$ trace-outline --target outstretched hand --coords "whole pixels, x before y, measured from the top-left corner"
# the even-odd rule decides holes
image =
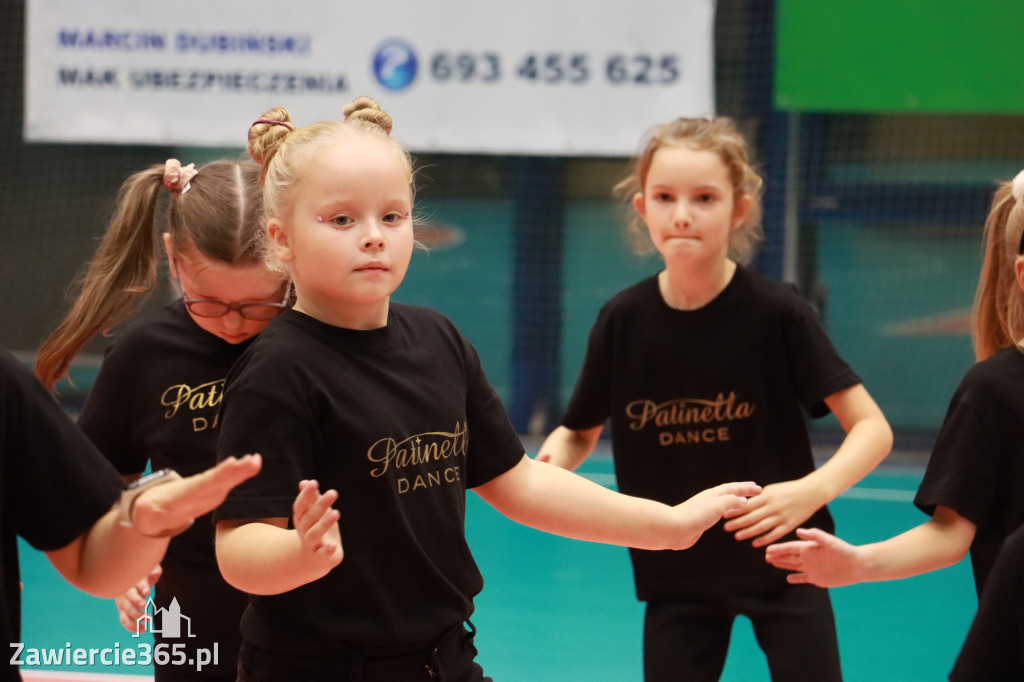
[[[732,511],[724,516],[730,520],[723,527],[728,532],[735,532],[735,538],[740,541],[751,539],[753,547],[762,547],[777,541],[793,531],[824,505],[827,500],[819,499],[814,489],[802,480],[795,480],[766,485],[760,495],[751,498],[745,508]]]
[[[158,564],[148,575],[115,599],[115,604],[117,608],[120,622],[129,632],[136,633],[146,632],[146,624],[138,622],[146,612],[146,604],[150,594],[152,586],[156,584],[162,574],[162,567]]]
[[[787,575],[787,581],[792,584],[812,584],[822,587],[838,587],[852,584],[860,581],[858,567],[857,548],[822,530],[798,528],[796,532],[800,540],[769,545],[766,550],[766,560],[774,566],[795,572]]]
[[[695,544],[702,534],[720,520],[728,512],[741,509],[749,502],[746,498],[756,495],[761,492],[761,487],[752,482],[734,482],[721,484],[705,490],[675,506],[683,521],[680,535],[672,545],[672,549],[686,549]]]
[[[196,518],[211,511],[221,504],[231,489],[259,472],[262,463],[259,454],[251,454],[238,458],[228,458],[214,467],[199,474],[153,487],[142,492],[135,501],[132,517],[132,525],[141,535],[157,537],[184,526]]]
[[[304,480],[299,483],[299,493],[293,504],[293,524],[302,544],[303,552],[307,554],[311,560],[326,567],[325,573],[340,563],[343,557],[343,551],[338,522],[341,512],[331,507],[338,498],[338,492],[331,489],[321,495],[317,481],[313,480]]]

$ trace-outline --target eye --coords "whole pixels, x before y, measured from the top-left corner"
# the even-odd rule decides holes
[[[657,192],[653,197],[656,202],[670,202],[673,200],[673,196],[669,193],[665,192]]]
[[[717,196],[714,194],[709,192],[706,192],[698,194],[697,199],[698,202],[707,204],[715,202],[717,200]]]
[[[395,224],[399,223],[407,217],[409,213],[395,212],[391,212],[384,215],[383,221],[388,224]]]
[[[346,215],[339,215],[330,219],[330,221],[333,225],[344,228],[352,225],[354,221],[350,216]]]

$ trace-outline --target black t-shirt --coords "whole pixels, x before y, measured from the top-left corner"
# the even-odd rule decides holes
[[[172,468],[185,477],[201,472],[216,464],[217,421],[226,374],[251,341],[233,345],[197,326],[180,299],[120,327],[109,347],[77,423],[122,474],[141,473],[150,461],[153,469]],[[228,674],[236,668],[236,656],[240,642],[239,623],[248,597],[224,581],[216,562],[212,513],[197,518],[191,528],[171,540],[161,564],[164,573],[156,588],[155,602],[158,609],[177,599],[183,613],[194,622],[193,637],[184,642],[186,655],[195,659],[194,650],[219,645],[218,662],[203,669],[209,674]],[[157,669],[175,671],[177,667],[157,665]]]
[[[444,316],[427,309],[392,303],[386,328],[360,332],[327,325],[297,311],[288,311],[270,324],[230,372],[221,413],[219,457],[258,452],[264,457],[261,473],[234,490],[215,515],[219,519],[290,517],[300,480],[316,478],[322,490],[339,490],[340,531],[345,554],[343,561],[325,577],[279,596],[253,596],[241,623],[244,637],[267,649],[289,652],[324,652],[343,646],[390,647],[425,644],[470,616],[482,580],[464,536],[465,490],[487,482],[517,465],[525,453],[494,390],[489,386],[475,351]]]
[[[1024,527],[1020,527],[1007,538],[990,573],[986,589],[981,596],[978,609],[949,678],[955,682],[1007,682],[1024,680]]]
[[[0,351],[0,483],[3,487],[0,508],[0,539],[2,543],[0,625],[0,642],[20,642],[20,596],[17,536],[21,536],[37,549],[47,551],[65,547],[87,530],[113,506],[123,488],[122,479],[82,433],[36,378],[6,351]],[[18,668],[5,664],[4,679],[19,680]],[[25,589],[34,589],[30,580]]]
[[[1024,354],[1012,346],[1002,350],[968,370],[953,396],[914,503],[930,516],[938,505],[947,506],[978,526],[970,551],[977,590],[980,594],[1004,539],[1024,522],[1024,497],[1021,493],[1024,475]]]
[[[123,475],[141,473],[149,460],[154,470],[170,467],[185,477],[199,473],[216,464],[217,418],[227,371],[250,343],[230,344],[197,326],[179,299],[160,310],[127,323],[116,335],[114,343],[107,349],[100,371],[86,401],[78,424]],[[165,562],[186,561],[216,570],[212,514],[196,519],[192,528],[171,541]]]
[[[657,277],[648,278],[617,294],[602,308],[591,331],[584,364],[562,424],[577,431],[601,425],[610,417],[616,476],[621,492],[674,505],[709,487],[728,481],[754,480],[761,485],[800,478],[814,469],[804,411],[815,417],[828,413],[824,398],[861,382],[834,349],[812,309],[788,286],[739,266],[729,284],[712,302],[695,311],[670,309],[659,292]],[[784,587],[786,572],[766,564],[763,550],[738,541],[719,524],[705,533],[695,546],[683,552],[631,550],[637,594],[640,600],[757,592]],[[831,531],[834,523],[824,507],[805,523]]]

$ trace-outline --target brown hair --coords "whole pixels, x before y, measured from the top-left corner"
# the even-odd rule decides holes
[[[732,120],[727,117],[711,118],[679,118],[669,123],[656,126],[647,134],[640,154],[632,161],[628,173],[614,188],[615,195],[625,200],[632,207],[633,196],[643,192],[649,170],[656,152],[663,147],[685,145],[695,150],[716,152],[727,167],[732,184],[735,203],[745,197],[750,199],[752,208],[746,219],[730,236],[729,257],[740,263],[749,263],[763,235],[761,224],[761,193],[763,182],[749,161],[746,142]],[[650,253],[653,247],[642,218],[632,211],[628,226],[628,232],[637,254]]]
[[[975,355],[978,361],[986,359],[1002,348],[1013,345],[1020,347],[1024,344],[1024,293],[1016,281],[1014,268],[1024,228],[1024,199],[1014,196],[1011,182],[1001,183],[995,194],[984,230],[984,256],[972,313],[972,333]]]
[[[170,161],[138,172],[127,178],[120,188],[115,213],[85,273],[78,296],[65,318],[43,343],[37,355],[35,371],[44,384],[50,388],[67,373],[72,359],[86,342],[99,332],[108,330],[131,316],[150,294],[155,286],[159,252],[156,221],[159,195]],[[254,163],[221,160],[203,166],[185,189],[172,186],[166,220],[173,251],[181,254],[193,248],[208,259],[232,265],[246,265],[261,262],[257,241],[260,231],[261,199],[257,181],[259,169]]]
[[[343,108],[344,120],[321,121],[301,128],[295,128],[289,110],[283,107],[275,107],[265,112],[249,127],[247,149],[251,158],[262,167],[260,177],[263,184],[263,201],[267,217],[279,217],[286,214],[291,205],[290,196],[295,184],[303,175],[311,154],[327,143],[355,131],[376,136],[387,141],[400,151],[408,166],[411,186],[413,173],[411,155],[390,135],[393,125],[391,117],[370,97],[358,97]],[[264,232],[262,236],[264,256],[269,267],[280,269]]]

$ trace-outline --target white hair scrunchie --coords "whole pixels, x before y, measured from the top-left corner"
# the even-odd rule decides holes
[[[1012,195],[1018,203],[1024,203],[1024,170],[1022,170],[1014,179],[1012,183]]]

